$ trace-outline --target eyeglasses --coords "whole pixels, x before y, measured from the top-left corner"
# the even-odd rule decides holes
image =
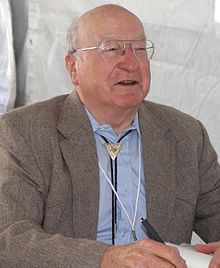
[[[101,42],[99,46],[96,46],[84,48],[80,48],[73,51],[73,53],[78,53],[76,52],[82,51],[93,50],[98,49],[99,51],[103,56],[103,57],[110,58],[114,58],[120,55],[124,55],[126,46],[127,45],[130,47],[133,53],[138,59],[145,60],[151,60],[153,56],[154,52],[154,45],[150,40],[142,39],[138,39],[136,40],[105,40]]]

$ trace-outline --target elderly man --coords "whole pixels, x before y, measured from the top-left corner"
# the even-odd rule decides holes
[[[186,264],[176,249],[151,239],[141,225],[141,217],[146,217],[156,229],[164,241],[176,243],[189,243],[193,229],[207,242],[220,241],[220,171],[216,154],[211,145],[206,131],[200,122],[171,108],[145,101],[150,85],[150,66],[149,61],[153,52],[153,43],[146,39],[142,24],[136,16],[124,8],[114,5],[105,5],[94,9],[86,13],[73,23],[68,33],[67,44],[66,66],[76,90],[69,95],[57,97],[51,100],[15,110],[2,116],[0,123],[0,192],[0,267],[99,267],[103,268],[132,267],[172,267],[185,268]],[[210,268],[220,267],[220,243],[216,242],[203,246],[197,246],[197,250],[214,254]]]

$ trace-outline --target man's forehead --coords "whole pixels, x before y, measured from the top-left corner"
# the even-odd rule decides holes
[[[116,17],[124,15],[130,15],[137,18],[138,19],[136,15],[135,15],[131,12],[123,7],[118,5],[108,4],[107,5],[103,5],[95,8],[85,13],[80,17],[83,19],[89,19],[89,20],[97,16],[98,17],[102,16],[102,15],[106,17],[111,17],[115,16]]]
[[[80,39],[88,38],[88,37],[92,40],[96,40],[102,38],[113,39],[111,38],[121,39],[124,34],[128,33],[127,39],[130,39],[129,34],[136,34],[138,38],[140,37],[144,37],[144,32],[142,24],[138,18],[134,14],[127,10],[123,8],[118,6],[110,5],[111,8],[108,8],[109,4],[104,6],[100,7],[90,11],[83,15],[79,20],[79,31]],[[135,36],[131,38],[135,38]]]

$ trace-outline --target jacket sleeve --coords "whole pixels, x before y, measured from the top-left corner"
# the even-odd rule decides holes
[[[220,167],[218,162],[217,155],[211,144],[207,133],[203,125],[200,122],[203,139],[203,142],[200,146],[198,153],[198,166],[199,184],[200,190],[197,201],[195,220],[194,230],[204,241],[209,242],[220,240]]]
[[[109,245],[99,242],[91,240],[69,237],[58,234],[50,234],[45,232],[42,227],[42,223],[44,219],[45,211],[44,203],[46,199],[48,188],[33,153],[28,145],[28,138],[24,130],[18,130],[18,125],[22,124],[22,120],[8,120],[7,116],[0,119],[0,267],[6,268],[13,267],[23,268],[38,267],[67,267],[83,268],[92,267],[99,267],[102,256]],[[25,128],[28,127],[26,123]]]

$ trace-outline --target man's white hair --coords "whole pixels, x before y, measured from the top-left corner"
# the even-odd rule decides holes
[[[78,30],[79,26],[78,19],[79,18],[74,19],[72,23],[69,27],[67,32],[66,43],[65,48],[67,53],[72,53],[77,49],[78,39]]]

